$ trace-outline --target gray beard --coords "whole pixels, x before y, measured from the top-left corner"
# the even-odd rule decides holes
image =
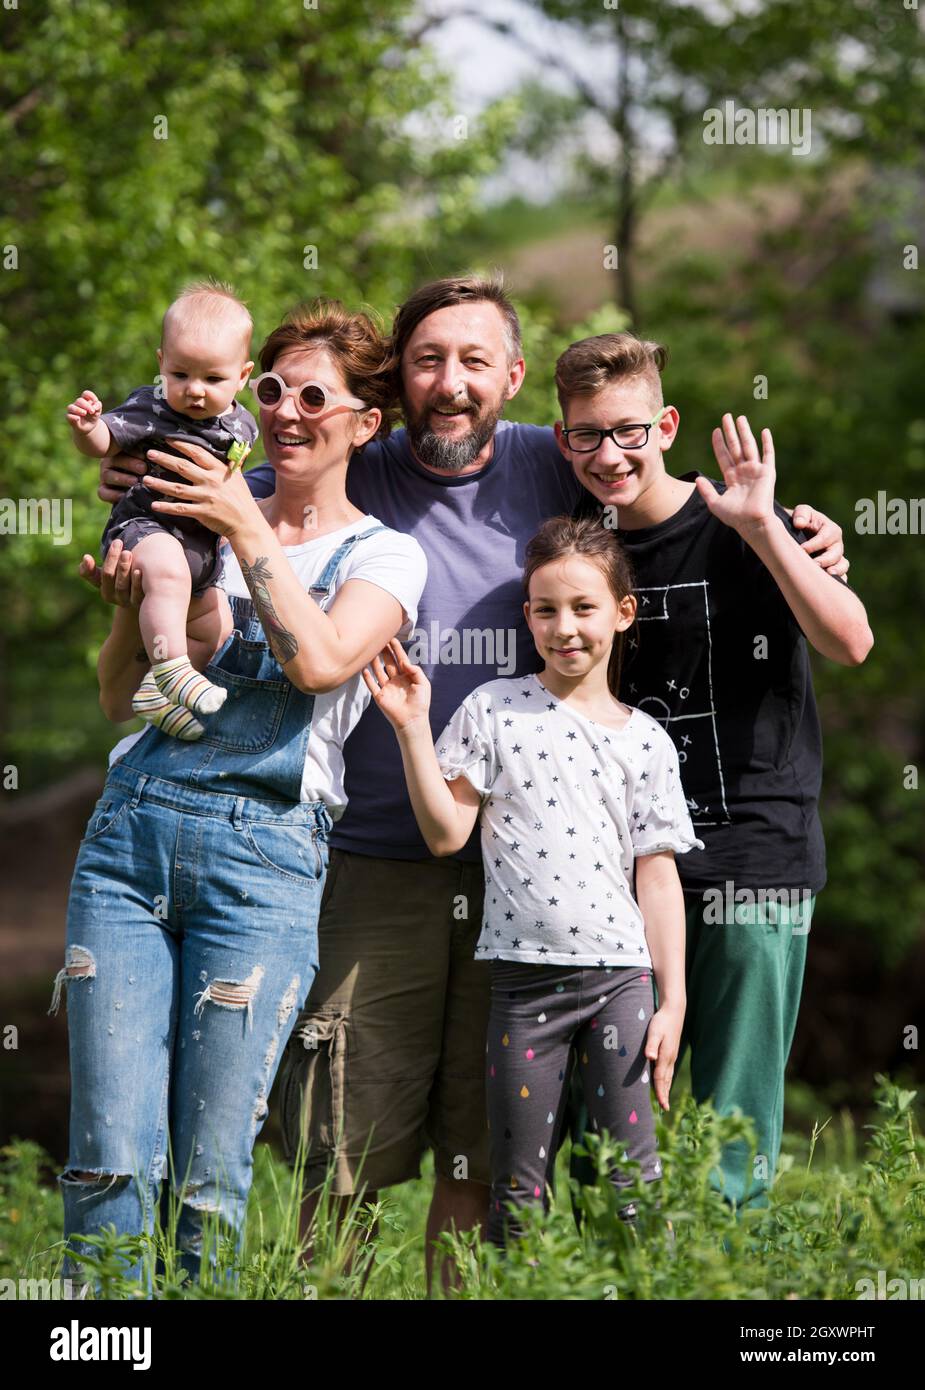
[[[455,439],[436,433],[427,425],[406,424],[410,444],[419,461],[427,466],[452,474],[458,473],[472,464],[493,435],[503,410],[503,403],[497,410],[478,420],[473,428],[461,438]],[[408,422],[407,409],[404,416]]]

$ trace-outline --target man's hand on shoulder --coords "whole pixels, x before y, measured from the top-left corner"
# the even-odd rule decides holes
[[[792,512],[786,508],[796,529],[811,532],[809,539],[800,543],[802,548],[831,576],[847,582],[846,577],[850,562],[845,555],[842,528],[820,511],[806,504],[799,504]]]

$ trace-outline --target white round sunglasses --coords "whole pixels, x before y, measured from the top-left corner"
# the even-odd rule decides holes
[[[309,418],[319,416],[335,406],[346,406],[352,409],[363,409],[366,403],[352,396],[339,396],[334,394],[321,382],[309,381],[296,386],[287,386],[282,377],[273,372],[266,372],[253,379],[249,384],[259,403],[268,408],[277,408],[286,395],[294,395],[299,412]]]

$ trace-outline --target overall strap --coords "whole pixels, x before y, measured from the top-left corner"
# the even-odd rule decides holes
[[[342,561],[359,542],[379,532],[390,529],[381,524],[362,533],[353,536],[344,541],[335,551],[330,558],[318,580],[310,587],[309,592],[319,605],[329,596],[333,581]]]
[[[260,640],[263,634],[255,610],[253,601],[249,596],[244,597],[228,595],[232,613],[234,628],[239,631],[244,639],[252,641]]]

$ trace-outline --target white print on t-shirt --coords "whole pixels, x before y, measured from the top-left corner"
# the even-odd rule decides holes
[[[682,622],[688,631],[701,635],[707,661],[698,667],[696,683],[692,688],[681,684],[679,673],[665,672],[663,691],[642,693],[632,681],[627,682],[628,700],[665,727],[674,739],[684,781],[690,784],[717,788],[710,805],[699,805],[693,797],[685,797],[695,827],[732,823],[727,802],[713,691],[713,651],[710,612],[709,581],[693,582],[637,589],[639,622]],[[696,777],[686,776],[685,765],[692,758],[699,769]],[[637,639],[630,638],[630,649],[637,647]]]

